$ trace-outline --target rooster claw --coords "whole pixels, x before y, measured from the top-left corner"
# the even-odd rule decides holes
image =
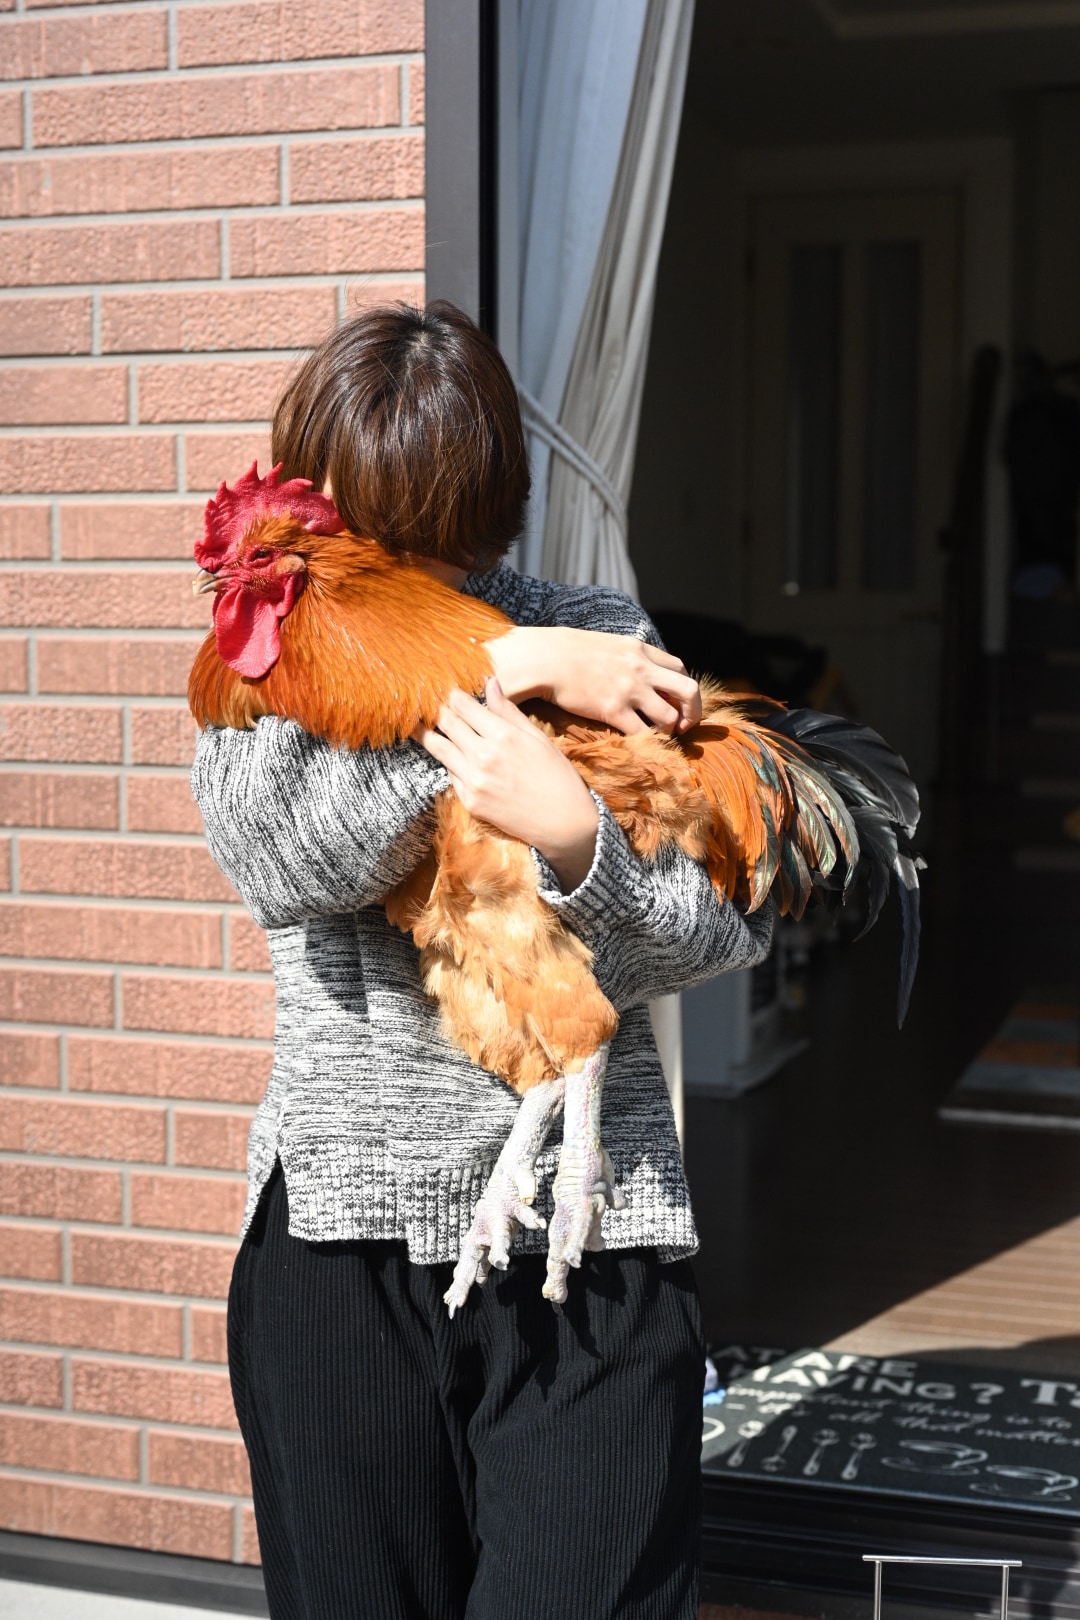
[[[537,1187],[534,1163],[562,1103],[562,1081],[542,1082],[525,1094],[515,1124],[478,1202],[449,1287],[443,1297],[451,1318],[465,1303],[473,1284],[484,1286],[492,1268],[503,1271],[508,1267],[512,1243],[520,1227],[541,1231],[547,1224],[534,1208]]]
[[[464,1241],[451,1285],[443,1297],[452,1318],[456,1310],[464,1305],[473,1284],[484,1286],[491,1269],[504,1270],[508,1267],[512,1243],[521,1225],[533,1230],[543,1229],[546,1223],[531,1206],[536,1197],[536,1179],[531,1167],[523,1166],[514,1171],[496,1167],[475,1210],[474,1218]]]
[[[568,1297],[567,1281],[570,1268],[579,1268],[585,1252],[600,1252],[605,1246],[600,1223],[606,1208],[621,1209],[625,1207],[625,1198],[615,1186],[612,1164],[606,1151],[587,1142],[567,1141],[564,1145],[554,1186],[555,1207],[549,1229],[547,1276],[542,1292],[558,1312]]]

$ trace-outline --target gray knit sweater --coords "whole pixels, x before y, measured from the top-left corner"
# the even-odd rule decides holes
[[[250,1134],[247,1227],[276,1157],[281,1159],[288,1189],[291,1233],[310,1240],[404,1239],[414,1262],[455,1260],[482,1188],[512,1124],[518,1099],[502,1081],[475,1066],[448,1041],[422,988],[414,943],[389,925],[378,899],[413,868],[432,839],[431,804],[448,783],[444,768],[411,741],[385,750],[336,751],[289,721],[270,717],[248,732],[210,728],[200,736],[191,778],[212,854],[268,936],[277,993],[275,1066]],[[636,858],[611,815],[602,806],[595,860],[581,886],[565,895],[540,857],[537,864],[542,896],[594,952],[596,978],[622,1017],[608,1063],[602,1130],[627,1207],[604,1216],[604,1234],[610,1247],[651,1246],[668,1260],[694,1252],[697,1241],[672,1115],[647,1013],[647,1000],[764,957],[771,935],[771,908],[751,919],[717,898],[702,867],[673,850],[651,866]],[[465,586],[522,625],[564,625],[657,638],[634,601],[612,590],[572,588],[523,577],[504,565]],[[559,1138],[557,1131],[538,1163],[538,1208],[549,1214]],[[544,1233],[522,1232],[519,1249],[543,1249]]]

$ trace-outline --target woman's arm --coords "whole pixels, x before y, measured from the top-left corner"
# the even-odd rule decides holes
[[[754,965],[769,955],[775,915],[771,902],[750,917],[716,894],[704,868],[673,846],[661,851],[654,864],[636,856],[610,811],[598,798],[599,820],[593,864],[581,883],[568,893],[541,857],[539,861],[541,896],[594,953],[593,971],[601,988],[618,1011],[688,987],[725,971]]]
[[[240,894],[256,922],[265,927],[284,927],[314,916],[354,910],[379,900],[417,865],[432,843],[432,803],[448,782],[442,766],[411,741],[383,750],[334,750],[292,722],[267,717],[251,731],[208,729],[200,735],[191,776],[192,791],[202,813],[211,855]]]
[[[701,719],[700,688],[677,657],[631,633],[615,633],[565,626],[517,627],[487,645],[501,688],[516,703],[540,697],[571,713],[602,721],[627,735],[646,730],[650,724],[674,734],[687,729]]]
[[[472,815],[533,847],[548,861],[563,889],[574,889],[588,872],[594,859],[598,818],[597,805],[578,772],[540,729],[531,723],[503,693],[497,680],[487,682],[487,708],[461,691],[453,692],[440,714],[437,730],[420,728],[416,739],[446,767],[455,793]]]
[[[457,692],[440,717],[439,730],[422,732],[423,745],[447,766],[455,790],[471,813],[532,845],[538,857],[541,896],[594,952],[597,981],[618,1010],[764,958],[771,942],[772,908],[750,919],[715,894],[704,868],[673,848],[652,864],[637,857],[603,801],[591,794],[560,750],[490,683],[488,708]]]

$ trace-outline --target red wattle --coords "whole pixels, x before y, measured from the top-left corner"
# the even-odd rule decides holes
[[[296,576],[288,576],[281,600],[274,601],[244,588],[239,582],[227,586],[216,595],[214,603],[214,625],[218,651],[223,660],[238,673],[250,679],[259,679],[268,673],[281,655],[280,622],[291,607],[296,595]]]

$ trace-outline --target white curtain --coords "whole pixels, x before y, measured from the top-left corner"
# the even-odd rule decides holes
[[[611,584],[636,593],[627,542],[626,519],[659,255],[680,121],[694,0],[521,0],[521,301],[519,331],[519,366],[534,479],[530,523],[520,559],[524,570],[573,583]]]
[[[615,187],[648,9],[647,0],[521,0],[519,27],[519,128],[520,306],[518,328],[518,379],[524,392],[552,419],[560,413]],[[528,527],[517,559],[526,574],[542,575],[551,446],[532,432],[528,435],[533,484]]]
[[[520,0],[520,301],[518,334],[519,375],[533,476],[530,522],[517,558],[525,572],[572,583],[612,585],[636,596],[636,582],[629,556],[626,505],[629,498],[659,257],[682,109],[694,0]],[[682,1052],[680,999],[669,996],[651,1007],[657,1042],[682,1135]]]

